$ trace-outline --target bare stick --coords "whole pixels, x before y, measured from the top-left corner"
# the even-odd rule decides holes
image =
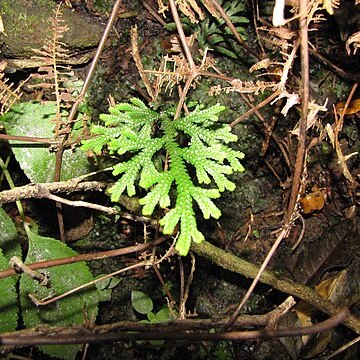
[[[37,306],[41,305],[44,306],[57,301],[90,286],[96,284],[96,283],[120,274],[129,270],[145,266],[155,266],[161,263],[165,259],[170,256],[175,245],[176,239],[174,239],[172,244],[166,253],[159,259],[155,261],[151,259],[140,262],[137,264],[132,265],[115,271],[115,272],[102,276],[87,283],[81,285],[66,292],[50,299],[47,298],[43,300],[36,299],[34,295],[31,298]]]
[[[32,270],[49,268],[62,265],[70,264],[78,262],[102,259],[129,254],[129,253],[142,252],[149,248],[156,246],[168,239],[169,239],[169,236],[165,236],[157,239],[151,242],[146,243],[119,249],[112,250],[93,253],[82,254],[80,255],[69,257],[57,259],[40,261],[32,264],[27,264],[27,267]],[[0,271],[0,279],[10,276],[16,275],[15,269],[11,268],[6,270]]]
[[[189,90],[192,83],[196,77],[200,75],[191,53],[190,49],[187,42],[186,38],[180,19],[179,15],[176,8],[175,2],[174,0],[170,0],[170,6],[173,18],[176,25],[180,40],[186,57],[190,68],[191,73],[188,78],[186,82],[185,86],[181,94],[180,99],[177,106],[175,116],[174,118],[177,119],[180,115],[181,109],[185,101],[185,98]]]
[[[298,283],[287,278],[281,277],[270,271],[265,270],[261,276],[260,281],[265,284],[277,290],[303,300],[316,308],[329,315],[332,316],[340,310],[340,307],[334,305],[331,301],[327,300],[318,294],[314,290],[307,286]],[[253,280],[257,275],[259,271],[259,267],[258,266],[240,258],[213,245],[206,241],[199,244],[193,242],[190,249],[198,255],[205,257],[215,264],[225,269],[242,275]],[[359,334],[360,334],[360,318],[359,318],[351,314],[343,324],[349,328]]]
[[[243,331],[224,333],[217,333],[165,331],[133,332],[105,333],[97,332],[82,328],[75,333],[68,329],[60,331],[56,333],[43,332],[39,334],[39,331],[34,334],[18,336],[18,332],[12,333],[5,333],[0,335],[0,341],[2,345],[24,345],[65,344],[72,344],[109,342],[125,340],[166,340],[189,341],[193,342],[202,341],[217,341],[226,340],[230,341],[256,339],[260,339],[275,338],[291,336],[299,336],[319,333],[330,330],[344,321],[350,312],[346,309],[343,309],[334,316],[318,324],[306,327],[271,330],[266,329],[251,331]],[[151,324],[142,324],[145,328],[151,328]]]
[[[294,212],[299,192],[301,181],[301,176],[303,169],[306,146],[306,136],[308,109],[309,91],[309,65],[308,42],[307,6],[307,0],[300,0],[300,6],[299,10],[300,14],[300,41],[301,69],[302,81],[301,85],[302,103],[302,110],[299,128],[299,141],[290,198],[282,229],[274,244],[272,246],[268,253],[251,285],[242,300],[237,307],[234,313],[225,327],[224,330],[228,329],[236,320],[241,310],[250,297],[262,274],[265,270],[269,262],[283,239],[287,237],[291,225],[293,221]]]
[[[112,11],[105,29],[96,52],[86,77],[82,88],[78,97],[74,103],[70,111],[67,122],[67,133],[69,134],[74,124],[74,120],[79,106],[83,99],[90,85],[91,80],[94,73],[107,39],[116,20],[122,2],[121,0],[117,0],[113,7]],[[66,133],[65,135],[61,140],[56,153],[55,172],[54,181],[60,181],[61,167],[62,163],[62,159],[67,139]],[[60,233],[61,240],[65,241],[66,236],[65,233],[63,221],[61,203],[56,203]]]

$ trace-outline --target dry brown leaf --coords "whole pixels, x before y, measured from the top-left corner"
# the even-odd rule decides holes
[[[218,11],[213,4],[214,3],[210,0],[202,0],[203,5],[206,7],[206,8],[212,15],[213,16],[217,18],[220,18],[221,16]]]
[[[352,101],[351,101],[346,109],[344,114],[347,115],[354,114],[360,112],[360,99],[356,99]],[[345,106],[345,102],[339,102],[335,107],[336,111],[338,114],[342,114],[342,112]]]
[[[177,0],[176,3],[178,6],[180,11],[186,16],[190,19],[191,23],[198,23],[198,17],[201,21],[205,18],[205,15],[201,9],[196,2],[196,0]]]
[[[352,45],[354,49],[353,54],[354,55],[356,54],[357,50],[357,48],[360,48],[360,31],[351,35],[346,42],[345,47],[346,45],[347,54],[350,55],[351,55],[351,50],[350,46]]]

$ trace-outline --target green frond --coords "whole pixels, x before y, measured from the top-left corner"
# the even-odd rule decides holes
[[[214,189],[204,189],[196,187],[192,190],[191,194],[194,199],[198,204],[202,212],[205,219],[209,219],[211,217],[218,219],[221,215],[221,212],[213,202],[211,199],[218,198],[220,197],[220,192]]]
[[[181,217],[181,214],[177,208],[172,208],[159,222],[159,224],[164,227],[163,232],[165,234],[172,234]]]
[[[205,239],[202,233],[197,229],[196,222],[195,220],[189,224],[188,219],[181,219],[180,232],[179,239],[178,237],[177,242],[175,248],[181,256],[185,256],[188,254],[191,244],[192,240],[196,243],[200,243],[205,240]],[[187,230],[191,228],[195,229],[193,231]]]
[[[135,195],[136,193],[135,185],[134,184],[137,179],[138,174],[141,168],[141,159],[138,154],[138,156],[134,157],[126,163],[121,163],[114,166],[113,175],[115,176],[121,174],[119,173],[124,173],[115,184],[108,190],[111,195],[111,201],[118,202],[121,195],[127,188],[127,193],[130,197]]]
[[[140,205],[144,205],[143,210],[143,215],[151,215],[154,210],[156,205],[159,204],[161,208],[169,207],[171,203],[169,195],[170,189],[173,182],[173,179],[165,173],[162,173],[158,182],[157,185],[152,188],[145,197],[139,200]]]
[[[99,126],[93,126],[92,130],[92,134],[96,136],[86,140],[82,140],[82,144],[81,149],[84,151],[92,150],[97,154],[101,154],[103,147],[107,145],[113,138],[119,136],[119,129],[115,128],[107,128]]]
[[[221,217],[221,212],[212,200],[219,198],[222,191],[235,189],[235,184],[226,177],[236,171],[244,171],[240,161],[245,155],[225,145],[238,139],[225,124],[216,125],[219,113],[225,109],[219,104],[206,108],[198,105],[189,115],[172,121],[173,110],[158,113],[150,109],[140,99],[132,99],[129,104],[122,103],[110,108],[110,114],[100,116],[105,122],[105,126],[94,126],[91,133],[96,136],[83,142],[82,149],[94,149],[99,153],[105,145],[109,152],[120,155],[126,155],[126,161],[120,162],[113,167],[113,175],[120,177],[109,191],[113,202],[117,202],[125,190],[130,197],[136,194],[136,185],[141,187],[148,192],[140,201],[144,215],[151,215],[157,206],[170,209],[160,221],[164,234],[172,234],[179,224],[180,234],[175,247],[181,255],[187,255],[192,241],[200,242],[205,238],[198,229],[194,209],[194,201],[198,204],[204,219]],[[178,133],[185,133],[189,138],[188,145],[179,144]],[[195,169],[197,180],[196,185],[189,171],[191,167]],[[161,129],[155,138],[153,130],[155,125]],[[200,184],[207,184],[208,188],[203,188]],[[166,170],[163,170],[166,158]]]
[[[218,114],[225,110],[225,107],[219,104],[217,104],[205,109],[204,110],[201,106],[196,107],[194,111],[193,111],[184,118],[182,118],[182,123],[187,122],[196,124],[200,124],[205,126],[209,126],[218,121]],[[176,121],[181,123],[180,119]],[[182,126],[184,125],[179,125]]]

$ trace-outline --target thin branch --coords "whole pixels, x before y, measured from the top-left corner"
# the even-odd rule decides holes
[[[182,46],[190,68],[191,73],[188,78],[184,87],[181,93],[180,99],[177,106],[174,118],[177,119],[180,115],[181,109],[185,101],[186,96],[190,88],[191,84],[195,79],[196,77],[200,75],[191,53],[190,49],[187,42],[186,38],[180,19],[174,0],[169,1],[172,14],[179,36]]]
[[[272,257],[275,253],[282,240],[287,237],[292,223],[296,204],[299,195],[299,191],[301,183],[301,176],[303,172],[303,168],[306,149],[306,135],[308,111],[309,91],[309,65],[308,42],[307,2],[307,0],[300,0],[300,5],[299,9],[300,15],[300,47],[302,84],[301,82],[302,105],[301,110],[302,110],[299,128],[299,141],[290,197],[290,198],[282,229],[279,235],[269,251],[258,272],[248,290],[236,309],[234,313],[225,328],[228,329],[235,321],[244,305],[246,304]]]
[[[114,215],[119,213],[119,211],[114,208],[87,202],[85,201],[78,200],[76,201],[70,200],[48,193],[44,198],[55,201],[55,202],[63,204],[74,207],[83,207],[95,210],[106,213],[110,215]]]
[[[240,313],[240,312],[250,297],[265,270],[275,251],[285,236],[287,232],[287,228],[283,228],[281,232],[272,246],[255,277],[240,303],[238,305],[228,322],[222,330],[225,331],[231,327],[235,322]]]
[[[271,271],[265,270],[260,278],[260,282],[282,292],[303,300],[318,309],[331,316],[340,311],[340,307],[334,305],[331,301],[327,300],[318,294],[311,288],[286,278],[282,278]],[[199,244],[192,243],[191,250],[195,252],[197,255],[205,257],[217,265],[225,269],[242,275],[248,278],[254,279],[260,271],[258,266],[240,258],[217,247],[205,241]],[[350,315],[344,322],[345,325],[360,335],[360,319],[354,315]]]
[[[290,225],[296,204],[301,183],[301,176],[303,172],[303,168],[306,149],[306,136],[309,98],[309,62],[308,39],[307,8],[307,0],[300,0],[299,4],[300,22],[300,47],[301,69],[301,91],[300,91],[302,100],[301,105],[301,118],[299,126],[299,139],[294,172],[292,182],[292,187],[288,206],[284,221],[285,225]]]
[[[98,181],[79,182],[75,182],[72,180],[67,180],[69,181],[47,183],[29,184],[0,192],[0,205],[7,203],[14,202],[18,200],[29,199],[39,199],[48,197],[49,193],[69,193],[79,191],[104,191],[108,186],[106,183]]]
[[[117,270],[109,274],[102,276],[91,281],[87,283],[81,285],[57,296],[50,298],[50,300],[47,296],[44,300],[38,300],[33,294],[31,297],[32,301],[38,306],[45,306],[52,303],[62,299],[68,296],[97,283],[103,280],[108,279],[112,277],[120,274],[127,271],[141,267],[152,266],[156,266],[160,264],[160,263],[171,255],[176,242],[176,238],[174,238],[172,243],[170,247],[167,251],[162,257],[157,260],[151,258],[130,266]]]
[[[138,42],[138,34],[137,27],[136,25],[131,28],[131,37],[132,55],[136,66],[147,91],[151,99],[151,101],[155,101],[155,97],[153,89],[151,84],[144,70],[139,51]]]
[[[83,261],[87,261],[103,259],[118,256],[124,255],[132,253],[141,252],[158,245],[170,238],[169,236],[163,236],[153,241],[143,244],[112,250],[93,253],[82,254],[80,255],[69,257],[50,260],[46,260],[34,263],[27,264],[28,268],[32,270],[49,268],[62,265],[70,264]],[[10,276],[16,275],[16,272],[11,268],[4,270],[0,271],[0,279]]]
[[[21,136],[4,134],[0,134],[0,139],[3,140],[8,140],[8,141],[12,140],[25,142],[40,143],[48,145],[57,144],[58,142],[59,141],[52,139],[54,138],[41,138],[35,137]]]
[[[189,341],[193,342],[202,341],[223,341],[221,340],[233,341],[255,339],[263,339],[284,337],[291,336],[300,336],[320,333],[332,329],[344,321],[350,312],[346,309],[343,309],[334,316],[318,324],[306,327],[282,329],[270,330],[265,329],[252,331],[243,331],[223,333],[183,332],[170,332],[164,331],[140,332],[136,333],[132,332],[112,333],[96,333],[88,329],[83,328],[75,334],[67,329],[56,333],[52,332],[37,331],[38,335],[25,335],[19,336],[18,332],[14,333],[5,333],[0,335],[0,343],[3,345],[25,345],[66,344],[74,344],[108,342],[127,340],[164,340]],[[141,324],[146,328],[151,328],[151,324]]]
[[[281,91],[282,90],[277,90],[272,94],[262,101],[257,105],[252,108],[230,123],[229,126],[233,128],[234,127],[239,123],[246,119],[250,116],[258,111],[258,110],[266,105],[275,99],[280,95]]]
[[[338,349],[333,353],[329,356],[325,358],[324,359],[324,360],[328,360],[332,359],[338,355],[342,352],[343,352],[360,341],[360,336],[358,336],[358,337],[349,342]]]
[[[101,54],[105,46],[106,41],[110,33],[112,28],[118,17],[118,13],[122,2],[121,0],[117,0],[114,5],[112,11],[96,52],[89,69],[82,88],[78,97],[74,103],[70,111],[67,121],[67,130],[62,138],[57,150],[56,154],[55,171],[54,181],[60,181],[61,170],[63,153],[64,153],[68,136],[66,134],[70,134],[72,128],[74,124],[74,120],[77,113],[78,107],[84,98],[87,91],[90,85],[90,83]],[[62,213],[62,208],[60,203],[56,203],[58,218],[61,240],[64,241],[66,237],[65,234]]]
[[[170,0],[169,2],[172,15],[177,29],[182,46],[186,57],[190,68],[193,75],[197,75],[197,68],[191,53],[189,46],[188,46],[186,38],[177,9],[174,0]]]

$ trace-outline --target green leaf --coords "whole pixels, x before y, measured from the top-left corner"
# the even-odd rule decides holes
[[[172,313],[168,307],[167,307],[160,309],[158,313],[157,311],[155,318],[152,322],[155,323],[161,323],[170,321],[175,320],[174,314]]]
[[[93,277],[85,262],[76,263],[49,268],[40,271],[48,277],[51,283],[50,289],[42,286],[36,281],[24,274],[21,276],[20,285],[20,299],[24,324],[28,327],[46,326],[64,326],[81,325],[88,321],[94,322],[98,312],[98,296],[95,286],[91,286],[46,306],[37,306],[30,300],[29,295],[32,294],[39,299],[60,295],[68,291],[93,280]],[[31,232],[29,242],[29,250],[26,259],[26,263],[31,263],[46,260],[75,256],[77,253],[61,242],[52,238],[46,238]],[[40,350],[51,356],[63,359],[74,359],[77,353],[81,349],[81,345],[44,345],[39,347]]]
[[[9,277],[0,279],[0,292],[1,296],[0,307],[0,333],[5,332],[15,331],[17,327],[17,323],[19,310],[18,303],[18,296],[16,290],[16,282],[14,277]],[[3,270],[9,268],[9,259],[5,257],[0,247],[0,270]]]
[[[4,255],[10,260],[11,257],[16,256],[21,257],[21,249],[19,241],[19,237],[16,230],[14,223],[11,219],[1,207],[0,210],[0,247],[2,250]]]
[[[14,331],[17,326],[18,315],[19,311],[18,296],[16,290],[16,282],[17,276],[0,279],[0,292],[1,296],[0,307],[0,333],[3,332]],[[21,256],[21,249],[17,232],[14,224],[11,219],[1,207],[0,210],[0,270],[4,270],[9,268],[9,261],[12,256]]]
[[[24,102],[13,106],[11,110],[0,119],[4,123],[7,134],[21,136],[45,138],[53,138],[54,121],[56,110],[56,106],[55,102],[47,102],[43,104],[28,102]],[[47,145],[36,143],[16,141],[9,141],[15,156],[20,166],[30,180],[35,183],[40,182],[50,182],[54,180],[55,159],[56,153],[50,151]],[[64,151],[62,165],[61,180],[67,180],[85,174],[89,172],[89,166],[87,158],[83,152],[68,149]]]
[[[133,308],[139,313],[142,314],[146,314],[150,313],[153,309],[153,303],[151,298],[146,294],[140,291],[134,290],[131,293],[131,300]]]
[[[156,315],[151,311],[147,313],[147,316],[150,323],[156,322],[155,321]]]
[[[112,290],[115,286],[116,287],[121,281],[122,280],[115,277],[111,277],[109,278],[103,279],[95,283],[98,291],[99,301],[106,302],[104,301],[109,301],[111,300]],[[105,276],[107,274],[102,274],[98,276],[94,279],[98,279]]]

